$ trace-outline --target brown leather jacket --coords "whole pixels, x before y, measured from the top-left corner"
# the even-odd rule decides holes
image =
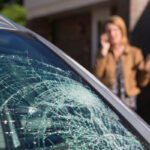
[[[137,48],[129,45],[128,46],[127,45],[123,54],[122,54],[120,58],[122,66],[122,70],[124,83],[126,93],[128,96],[132,96],[136,95],[140,93],[140,89],[139,86],[146,86],[150,79],[150,73],[144,70],[144,64],[145,64],[143,56],[140,49]],[[96,62],[94,69],[94,74],[110,89],[112,89],[113,84],[115,75],[115,71],[116,63],[112,50],[111,49],[105,57],[101,56],[100,52],[98,52]]]

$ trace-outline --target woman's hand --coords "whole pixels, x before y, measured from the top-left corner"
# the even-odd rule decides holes
[[[148,54],[146,58],[145,66],[145,70],[149,72],[150,72],[150,54]]]
[[[100,38],[100,42],[102,47],[101,48],[101,54],[102,56],[106,56],[110,48],[110,45],[109,38],[107,34],[108,33],[103,33],[105,34],[102,34]]]

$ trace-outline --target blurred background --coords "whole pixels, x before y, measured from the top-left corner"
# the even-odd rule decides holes
[[[25,26],[26,24],[26,13],[25,9],[23,5],[23,0],[0,0],[0,13],[7,17],[15,22],[20,24],[21,25]]]
[[[95,62],[96,53],[99,47],[99,38],[101,31],[101,27],[105,19],[110,16],[116,14],[121,16],[125,20],[127,27],[128,31],[128,35],[131,44],[136,46],[142,49],[144,56],[146,56],[150,51],[150,0],[0,0],[0,13],[14,21],[22,25],[26,26],[37,33],[38,33],[53,43],[60,48],[69,55],[91,72]],[[150,124],[150,83],[148,86],[142,89],[142,93],[138,97],[138,114],[146,121]]]

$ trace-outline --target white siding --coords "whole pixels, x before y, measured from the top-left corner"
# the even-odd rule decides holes
[[[46,15],[50,15],[63,12],[64,11],[72,10],[75,9],[89,6],[90,5],[94,5],[105,1],[109,1],[107,0],[25,0],[24,3],[25,7],[27,11],[27,19],[30,19]]]

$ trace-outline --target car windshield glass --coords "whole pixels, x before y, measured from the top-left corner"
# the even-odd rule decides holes
[[[36,40],[7,31],[0,31],[0,65],[1,63],[0,72],[0,150],[19,149],[50,149],[54,150],[58,149],[81,150],[87,150],[110,149],[114,150],[121,149],[136,149],[143,150],[145,148],[137,138],[137,137],[130,132],[125,126],[119,116],[111,110],[93,90],[66,64],[48,48]]]

